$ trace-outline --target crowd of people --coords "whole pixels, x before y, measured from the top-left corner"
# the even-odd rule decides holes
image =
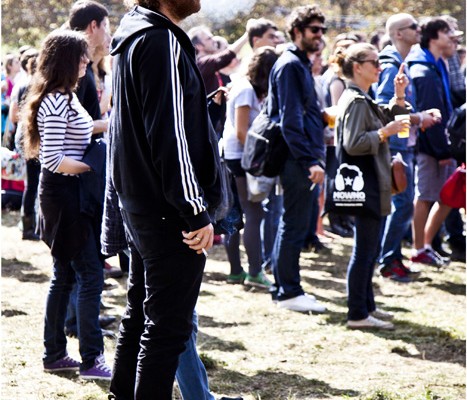
[[[53,256],[53,272],[46,303],[43,366],[48,373],[79,369],[80,378],[110,380],[110,399],[171,399],[173,380],[177,380],[184,399],[212,399],[205,369],[196,350],[198,320],[195,308],[209,249],[216,244],[225,246],[230,266],[225,283],[254,286],[264,290],[280,308],[299,312],[326,313],[326,306],[303,289],[300,277],[301,251],[329,252],[339,237],[355,237],[347,271],[348,329],[394,329],[393,314],[376,307],[372,284],[374,274],[408,285],[419,277],[421,264],[442,268],[452,260],[465,261],[464,221],[459,211],[440,201],[441,188],[462,160],[452,158],[447,125],[453,110],[465,104],[465,49],[459,44],[463,35],[452,16],[416,19],[405,12],[388,17],[384,32],[378,31],[370,38],[359,31],[340,33],[328,44],[326,14],[316,5],[295,7],[287,18],[287,38],[270,19],[249,19],[243,35],[232,44],[201,25],[184,32],[178,24],[200,9],[199,1],[136,0],[112,36],[108,9],[94,0],[79,0],[71,7],[67,23],[47,36],[39,49],[24,47],[4,59],[2,79],[2,145],[18,152],[25,160],[26,180],[21,207],[23,240],[44,240]],[[259,196],[251,189],[259,180],[245,171],[241,163],[246,138],[255,119],[262,111],[279,124],[288,149],[285,164],[277,177],[260,180],[263,188]],[[368,164],[377,204],[376,213],[340,212],[324,208],[330,187],[335,183],[338,163],[345,159],[355,171]],[[100,311],[107,257],[119,255],[121,270],[114,275],[128,274],[127,305],[120,324],[113,370],[105,363],[102,327],[110,322]],[[408,188],[397,194],[391,194],[391,158],[397,155],[404,160]],[[81,362],[67,353],[67,337],[78,337]],[[347,177],[340,185],[360,191],[364,183]],[[404,243],[412,243],[410,260],[406,261],[401,251]],[[247,257],[242,257],[241,240]]]

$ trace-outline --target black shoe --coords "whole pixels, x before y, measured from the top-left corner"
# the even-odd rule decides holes
[[[348,238],[353,236],[353,231],[342,226],[337,224],[331,224],[330,229],[331,232],[340,236]]]
[[[319,240],[317,240],[317,241],[309,245],[309,248],[314,252],[318,254],[322,254],[324,255],[329,254],[331,253],[331,249],[330,249],[326,246]]]
[[[456,247],[451,246],[451,254],[450,259],[453,261],[461,262],[465,262],[466,260],[466,252],[464,247],[464,249],[460,249]]]
[[[450,258],[451,255],[452,254],[444,250],[445,249],[441,246],[438,247],[433,247],[433,251],[434,249],[441,257],[446,258]]]
[[[228,397],[222,397],[218,400],[243,400],[243,398],[241,397],[234,397],[236,398]]]
[[[25,230],[27,231],[23,231],[22,240],[39,241],[40,239],[39,235],[36,234],[34,230]]]
[[[105,328],[115,322],[117,318],[114,316],[104,315],[100,315],[99,318],[99,323],[101,328]]]
[[[103,337],[107,337],[113,339],[117,339],[117,335],[112,331],[110,330],[106,330],[102,329],[101,332]]]

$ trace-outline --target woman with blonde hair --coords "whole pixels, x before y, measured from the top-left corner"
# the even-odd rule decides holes
[[[372,285],[374,266],[380,250],[380,242],[383,217],[391,212],[391,161],[387,138],[408,127],[411,122],[394,121],[394,115],[407,113],[404,92],[409,80],[400,69],[394,80],[395,96],[387,107],[377,105],[368,94],[371,85],[377,81],[381,71],[376,48],[370,44],[360,43],[350,46],[347,51],[339,56],[337,61],[342,75],[347,80],[347,87],[339,100],[339,108],[336,124],[336,151],[338,155],[346,154],[348,158],[357,162],[368,156],[372,157],[379,195],[379,215],[357,214],[355,218],[354,239],[354,247],[348,266],[347,276],[348,312],[347,326],[351,329],[393,329],[394,325],[388,321],[393,315],[376,307]]]

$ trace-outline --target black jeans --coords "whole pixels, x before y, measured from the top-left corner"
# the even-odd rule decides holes
[[[128,284],[127,306],[121,322],[114,363],[113,373],[110,390],[117,400],[170,400],[179,356],[183,351],[192,331],[192,319],[201,283],[206,260],[204,254],[198,254],[183,243],[182,230],[188,230],[181,220],[170,221],[154,216],[132,214],[122,210],[122,214],[128,238],[131,257]]]

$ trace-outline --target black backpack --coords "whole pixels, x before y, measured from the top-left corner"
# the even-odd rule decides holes
[[[449,134],[450,148],[451,154],[454,159],[459,163],[466,163],[466,105],[465,103],[460,107],[454,109],[448,121],[447,126],[447,130]]]
[[[257,176],[275,177],[280,174],[284,166],[288,153],[288,148],[281,131],[281,126],[270,118],[267,111],[267,105],[265,105],[260,113],[255,119],[247,134],[244,147],[241,163],[243,169],[252,175]]]

